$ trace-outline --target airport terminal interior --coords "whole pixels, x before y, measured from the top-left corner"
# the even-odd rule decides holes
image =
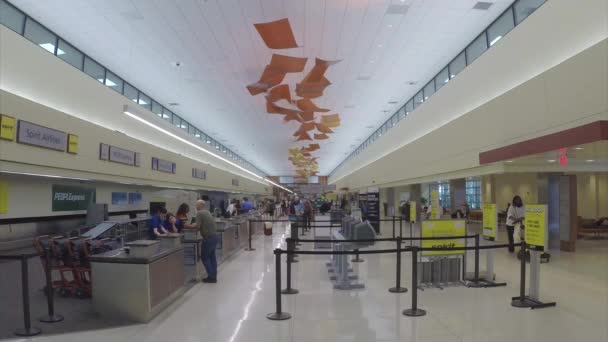
[[[608,0],[0,0],[0,340],[54,342],[140,341],[237,342],[415,342],[608,341]]]

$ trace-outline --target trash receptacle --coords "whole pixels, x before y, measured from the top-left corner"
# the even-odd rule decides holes
[[[273,224],[270,222],[264,222],[264,234],[268,236],[272,235],[273,232],[272,229]]]

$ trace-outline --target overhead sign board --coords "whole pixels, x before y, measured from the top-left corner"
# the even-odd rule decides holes
[[[175,174],[176,172],[176,164],[170,161],[165,160],[157,158],[152,158],[152,169],[155,170],[167,173],[171,173]]]
[[[196,168],[192,168],[192,177],[194,178],[201,179],[205,180],[207,178],[207,174],[206,170]]]
[[[140,154],[136,152],[105,144],[101,143],[100,146],[100,160],[106,160],[126,165],[135,166],[139,166]]]
[[[67,133],[31,123],[23,120],[19,120],[18,123],[17,142],[19,143],[65,152],[67,147]]]
[[[77,135],[69,134],[68,135],[68,141],[67,152],[71,154],[76,154],[78,153],[79,143],[79,138]]]
[[[15,139],[15,135],[17,126],[17,122],[15,118],[5,115],[0,115],[0,139],[12,141]]]

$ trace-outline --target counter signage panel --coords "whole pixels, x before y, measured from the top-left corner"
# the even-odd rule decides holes
[[[96,203],[96,192],[95,188],[90,188],[78,186],[58,185],[53,183],[52,188],[52,211],[76,211],[87,210],[90,204]]]
[[[195,168],[193,168],[192,171],[192,177],[194,178],[206,180],[207,176],[206,170]]]
[[[12,141],[15,139],[15,135],[17,122],[15,118],[5,115],[0,115],[0,139]]]
[[[65,152],[67,147],[67,133],[31,123],[20,119],[18,122],[17,142],[23,144],[29,145]]]
[[[135,152],[127,150],[113,146],[109,146],[109,160],[113,162],[134,166],[135,164]]]
[[[77,135],[69,134],[68,135],[68,143],[67,152],[71,154],[77,154],[78,152],[79,142],[79,138]]]
[[[101,143],[100,146],[100,160],[108,160],[109,158],[109,145]]]
[[[176,164],[170,161],[165,160],[157,158],[152,158],[152,169],[155,170],[167,173],[171,173],[175,174],[176,172]]]

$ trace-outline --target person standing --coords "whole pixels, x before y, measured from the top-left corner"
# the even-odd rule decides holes
[[[243,213],[247,213],[254,208],[252,204],[247,197],[245,197],[243,198],[242,211]]]
[[[309,199],[305,199],[304,202],[304,207],[303,216],[304,226],[307,230],[311,230],[311,224],[313,217],[313,207],[311,202]]]
[[[514,254],[514,234],[516,225],[522,226],[523,224],[525,213],[525,208],[522,200],[520,196],[516,195],[513,199],[511,204],[508,209],[507,214],[506,225],[508,237],[509,245],[509,252]],[[521,231],[520,235],[524,233]]]
[[[203,279],[203,283],[217,283],[217,266],[216,251],[219,240],[217,233],[215,220],[207,208],[205,200],[198,200],[195,205],[196,207],[196,219],[194,225],[187,225],[186,228],[191,228],[198,229],[202,237],[201,248],[201,259],[207,273],[207,278]]]
[[[152,240],[156,240],[158,236],[165,235],[169,232],[164,228],[163,224],[166,219],[167,214],[167,210],[163,207],[159,207],[151,218],[147,233],[148,239]]]

